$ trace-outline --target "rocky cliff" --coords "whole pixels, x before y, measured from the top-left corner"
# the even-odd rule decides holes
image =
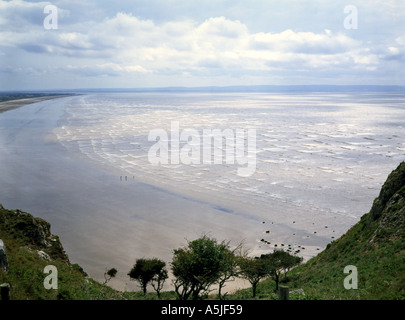
[[[66,300],[123,299],[122,294],[87,277],[87,275],[79,265],[70,263],[67,255],[58,237],[52,234],[50,223],[40,218],[34,217],[30,214],[19,210],[6,210],[0,204],[0,243],[2,243],[0,255],[0,283],[9,286],[12,300],[52,300],[61,299]],[[48,272],[44,272],[48,266],[54,267],[57,272],[57,288],[47,289],[44,284]]]
[[[58,259],[69,263],[68,257],[63,248],[58,236],[52,234],[50,229],[51,229],[50,223],[40,218],[33,217],[31,214],[17,210],[10,210],[4,209],[0,203],[0,231],[10,236],[14,239],[25,245],[28,245],[39,252],[42,252],[42,256],[48,256],[52,259]]]
[[[383,186],[378,197],[374,202],[369,215],[369,222],[370,226],[373,222],[377,222],[375,229],[368,243],[376,245],[382,240],[387,241],[394,241],[405,238],[405,162],[402,162],[389,176]]]

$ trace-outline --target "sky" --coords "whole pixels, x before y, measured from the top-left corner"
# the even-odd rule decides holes
[[[190,87],[206,86],[331,84],[336,85],[405,85],[405,1],[401,0],[281,0],[200,0],[138,0],[108,1],[102,0],[8,1],[0,0],[0,91],[102,88],[141,88],[181,86]]]

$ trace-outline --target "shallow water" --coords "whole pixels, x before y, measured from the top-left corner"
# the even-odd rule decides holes
[[[114,267],[119,271],[117,279],[111,282],[114,286],[130,290],[136,287],[126,275],[138,257],[160,257],[169,263],[174,249],[206,232],[220,240],[230,240],[234,245],[243,240],[253,254],[269,252],[275,248],[288,248],[307,258],[322,250],[330,241],[340,236],[368,210],[387,176],[405,157],[405,95],[398,93],[302,93],[298,94],[226,93],[122,93],[116,94],[91,94],[42,102],[0,114],[0,183],[2,187],[0,201],[6,208],[19,208],[46,219],[52,223],[52,232],[59,235],[72,262],[79,263],[93,278],[103,280],[104,269]],[[205,129],[256,130],[256,169],[250,177],[242,177],[237,174],[240,164],[212,163],[152,165],[147,153],[156,142],[148,140],[148,134],[155,129],[162,129],[168,133],[169,147],[175,142],[170,132],[174,122],[179,123],[180,133],[190,128],[202,135]]]

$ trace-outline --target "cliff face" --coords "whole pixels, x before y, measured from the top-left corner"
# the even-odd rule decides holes
[[[63,248],[58,236],[53,235],[50,230],[51,226],[48,222],[40,218],[36,218],[28,213],[17,210],[10,210],[4,209],[0,203],[0,232],[6,234],[19,242],[23,245],[27,245],[31,246],[37,250],[46,253],[50,258],[62,260],[69,263],[68,257]]]
[[[388,177],[382,188],[378,197],[374,202],[372,207],[370,211],[370,219],[374,221],[381,217],[383,214],[387,214],[394,209],[396,204],[403,200],[404,195],[405,179],[405,162],[402,162]]]
[[[79,265],[70,263],[68,257],[63,248],[59,238],[51,233],[49,223],[41,218],[36,218],[29,214],[18,210],[6,210],[0,204],[0,239],[3,246],[0,246],[0,282],[9,284],[12,300],[37,300],[76,299],[80,300],[109,299],[123,299],[121,293],[100,284],[88,277]],[[57,289],[47,289],[44,285],[44,280],[47,275],[44,271],[47,265],[53,265],[57,271]]]
[[[372,244],[377,245],[379,241],[384,240],[394,241],[405,238],[405,162],[402,162],[389,176],[384,184],[378,197],[375,201],[370,211],[370,223],[377,222],[377,224],[369,242]]]

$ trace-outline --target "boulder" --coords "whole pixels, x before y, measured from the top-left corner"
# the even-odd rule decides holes
[[[42,259],[48,261],[50,261],[51,260],[49,255],[45,252],[41,250],[37,251],[38,256]]]

